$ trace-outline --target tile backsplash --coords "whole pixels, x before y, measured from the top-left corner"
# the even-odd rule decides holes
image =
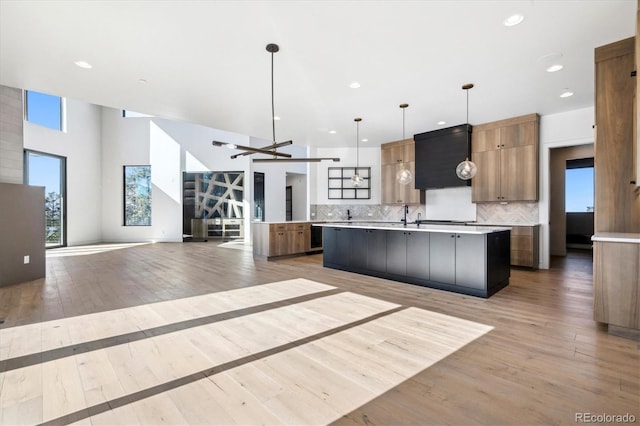
[[[403,205],[356,204],[352,205],[344,204],[337,205],[313,204],[310,207],[311,214],[310,221],[338,221],[347,220],[347,209],[354,220],[389,221],[400,221],[403,215]],[[511,202],[507,204],[493,203],[476,204],[477,216],[476,221],[480,223],[501,224],[539,224],[539,207],[537,202]],[[408,221],[415,221],[420,212],[422,220],[426,218],[426,210],[429,206],[421,205],[413,205],[409,207]]]
[[[481,223],[502,224],[535,224],[539,223],[539,207],[538,202],[511,202],[506,204],[498,203],[487,203],[477,204],[477,222]]]
[[[347,209],[354,220],[389,221],[400,221],[403,216],[403,205],[397,205],[355,204],[354,205],[342,204],[338,205],[312,204],[310,207],[311,215],[310,220],[326,221],[347,220]],[[425,218],[425,205],[411,205],[407,217],[409,221],[413,221],[417,219],[418,213],[421,213],[421,219]]]

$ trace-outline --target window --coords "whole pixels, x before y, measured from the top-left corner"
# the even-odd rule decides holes
[[[152,202],[151,185],[151,166],[124,166],[124,175],[123,179],[124,185],[124,226],[151,226],[151,206]]]
[[[127,118],[146,117],[152,117],[154,116],[150,115],[133,111],[127,110],[122,110],[122,114],[123,118]]]
[[[28,185],[41,186],[45,187],[45,248],[61,247],[66,245],[66,158],[55,155],[28,150],[24,151],[24,183]]]
[[[594,212],[594,166],[570,168],[569,160],[567,163],[567,168],[565,176],[565,212]]]
[[[61,131],[63,128],[63,102],[61,97],[32,91],[26,91],[26,117],[27,121],[55,130]]]

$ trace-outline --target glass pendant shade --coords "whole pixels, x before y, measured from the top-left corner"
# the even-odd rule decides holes
[[[412,174],[410,170],[405,168],[396,173],[396,179],[399,184],[405,185],[409,184],[412,180]]]
[[[363,184],[363,180],[359,175],[358,173],[355,173],[351,178],[352,185],[355,187],[359,187]]]
[[[460,179],[464,180],[468,180],[473,178],[477,173],[477,166],[471,161],[468,158],[461,162],[460,162],[456,168],[456,174]]]

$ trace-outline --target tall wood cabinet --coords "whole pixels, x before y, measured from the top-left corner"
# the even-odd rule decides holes
[[[398,172],[404,169],[408,169],[415,178],[415,143],[413,139],[407,139],[381,145],[381,192],[382,204],[420,204],[422,200],[422,191],[414,188],[414,182],[404,185],[397,182],[396,176]]]
[[[538,173],[539,117],[536,113],[474,126],[472,137],[472,161],[478,166],[478,173],[472,180],[472,202],[538,201]]]
[[[596,48],[595,55],[596,90],[595,105],[596,132],[595,145],[595,213],[594,224],[595,232],[640,232],[640,195],[634,183],[635,175],[633,156],[635,142],[633,136],[635,95],[637,78],[631,75],[635,68],[635,38],[629,38],[608,45]]]

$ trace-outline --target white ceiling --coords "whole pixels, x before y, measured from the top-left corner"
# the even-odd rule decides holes
[[[406,111],[406,136],[440,128],[435,122],[446,119],[448,126],[466,122],[465,94],[460,85],[469,82],[476,84],[469,94],[469,123],[476,124],[534,112],[543,115],[592,106],[594,97],[593,48],[635,35],[636,0],[542,1],[260,1],[0,1],[0,84],[40,91],[107,106],[134,110],[271,140],[270,55],[264,48],[269,42],[281,45],[275,57],[275,111],[282,119],[276,123],[276,140],[293,139],[295,144],[317,146],[355,146],[355,117],[363,117],[359,136],[370,139],[360,147],[397,140],[403,137],[401,102],[411,104]],[[539,57],[559,52],[564,70],[549,74]],[[526,17],[519,26],[505,27],[502,21],[516,11]],[[89,71],[73,65],[75,60],[85,60],[94,66]],[[563,100],[558,95],[567,87],[576,94]],[[353,80],[362,84],[359,89],[348,88]]]

